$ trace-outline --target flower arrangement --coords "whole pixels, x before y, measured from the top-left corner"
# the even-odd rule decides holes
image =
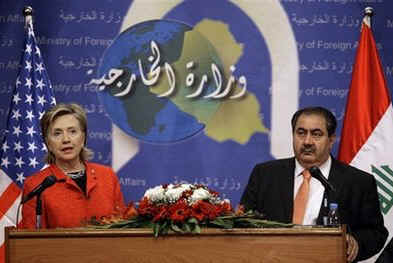
[[[200,233],[202,227],[232,228],[237,227],[289,227],[293,225],[264,220],[262,215],[250,211],[246,213],[241,209],[234,212],[229,200],[225,199],[221,199],[218,193],[203,185],[183,184],[167,184],[148,189],[139,203],[139,207],[135,207],[131,202],[126,209],[115,215],[98,219],[93,219],[90,223],[93,227],[108,228],[152,228],[155,236],[164,235],[171,231],[182,233]]]

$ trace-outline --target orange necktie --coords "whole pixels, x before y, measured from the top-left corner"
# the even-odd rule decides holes
[[[294,202],[293,219],[293,223],[296,224],[302,224],[309,195],[311,174],[308,170],[304,170],[302,173],[303,177],[303,182],[300,187],[295,198]]]

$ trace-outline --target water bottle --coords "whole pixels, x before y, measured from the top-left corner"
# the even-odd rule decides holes
[[[340,224],[340,220],[338,210],[338,204],[336,203],[330,203],[329,207],[330,209],[328,215],[327,222],[328,226],[334,227],[338,227]]]

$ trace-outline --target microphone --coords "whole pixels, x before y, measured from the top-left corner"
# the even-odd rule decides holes
[[[333,187],[331,183],[328,182],[328,181],[323,175],[320,170],[317,166],[313,166],[310,168],[309,169],[311,176],[315,178],[322,183],[323,186],[330,191],[335,192],[335,188]]]
[[[35,196],[40,194],[47,188],[51,186],[57,182],[57,178],[53,175],[50,175],[44,179],[41,184],[36,187],[29,193],[24,197],[23,198],[21,204],[24,204]]]

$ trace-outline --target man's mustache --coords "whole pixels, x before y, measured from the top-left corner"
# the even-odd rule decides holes
[[[315,151],[315,147],[311,146],[306,146],[301,148],[301,153],[314,153]]]

